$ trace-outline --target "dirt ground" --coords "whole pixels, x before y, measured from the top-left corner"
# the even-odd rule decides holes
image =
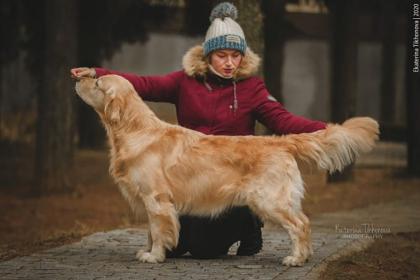
[[[378,239],[365,250],[348,256],[342,257],[329,263],[325,271],[320,277],[321,280],[330,280],[334,279],[347,280],[372,279],[420,279],[420,232],[412,233],[399,233],[386,236],[382,239]]]
[[[134,217],[108,174],[108,160],[106,151],[91,151],[83,150],[77,152],[73,169],[69,171],[74,190],[70,193],[48,195],[38,198],[27,195],[31,187],[32,161],[33,154],[31,149],[12,146],[5,149],[3,145],[0,157],[0,217],[0,261],[79,240],[83,236],[99,231],[103,231],[119,228],[138,226],[144,226],[144,218]],[[404,176],[402,170],[378,168],[355,168],[355,181],[351,183],[342,183],[326,184],[326,175],[313,170],[305,172],[306,186],[307,191],[304,206],[305,212],[311,217],[322,213],[347,210],[404,198],[412,193],[420,193],[420,180]],[[406,267],[400,260],[415,261],[413,275],[419,275],[419,233],[390,236],[382,240],[375,241],[374,245],[360,256],[355,255],[353,259],[340,259],[330,265],[323,279],[398,279],[400,278],[382,278],[369,274],[374,268],[387,274],[391,267],[397,266]],[[359,270],[359,278],[343,278],[349,276],[335,277],[346,270],[351,274]],[[387,251],[394,258],[387,257]],[[395,260],[392,265],[388,262]]]

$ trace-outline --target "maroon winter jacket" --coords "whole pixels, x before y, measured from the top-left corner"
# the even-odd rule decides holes
[[[261,79],[252,75],[256,72],[260,59],[248,49],[234,78],[235,79],[223,79],[209,72],[206,59],[203,55],[201,45],[189,50],[183,58],[184,70],[171,73],[164,76],[141,76],[113,71],[101,68],[95,68],[97,77],[109,74],[119,74],[131,82],[138,93],[145,101],[166,102],[174,104],[176,108],[178,123],[182,126],[207,134],[220,135],[253,135],[256,119],[278,134],[311,132],[325,128],[326,124],[322,122],[309,120],[305,118],[291,114],[278,102],[273,99],[270,95]],[[235,110],[234,93],[236,86],[237,106]]]

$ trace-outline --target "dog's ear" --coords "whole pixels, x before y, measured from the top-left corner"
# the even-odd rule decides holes
[[[105,106],[104,113],[105,117],[108,121],[110,124],[114,124],[119,123],[122,117],[123,111],[123,101],[122,99],[115,96],[115,93],[114,96],[110,98],[110,100]]]

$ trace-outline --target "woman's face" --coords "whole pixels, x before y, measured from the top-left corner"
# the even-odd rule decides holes
[[[220,49],[222,50],[217,50],[211,53],[210,58],[210,63],[213,68],[220,74],[227,78],[232,78],[235,72],[239,66],[242,60],[242,55],[239,51],[235,50],[225,49]]]

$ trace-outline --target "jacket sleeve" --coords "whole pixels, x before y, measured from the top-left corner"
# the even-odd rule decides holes
[[[283,107],[281,103],[277,102],[273,97],[271,97],[263,81],[258,79],[256,90],[256,106],[254,110],[257,120],[264,124],[276,134],[307,133],[327,128],[325,122],[310,120],[306,118],[292,114]]]
[[[182,79],[183,75],[183,71],[179,71],[175,72],[162,76],[140,76],[135,74],[129,73],[124,73],[116,71],[106,69],[102,68],[95,68],[97,78],[98,77],[109,74],[114,74],[119,75],[127,79],[134,87],[137,92],[143,99],[147,101],[162,102],[175,103],[177,99],[180,80]]]

